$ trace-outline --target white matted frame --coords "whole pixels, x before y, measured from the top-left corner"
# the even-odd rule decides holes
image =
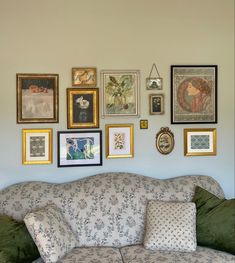
[[[134,156],[134,125],[132,124],[107,124],[106,127],[106,158],[133,158]]]
[[[29,164],[51,164],[52,162],[52,129],[23,129],[22,132],[22,164],[28,165]]]
[[[187,156],[211,156],[216,155],[216,129],[214,128],[195,128],[190,129],[184,129],[184,155]]]

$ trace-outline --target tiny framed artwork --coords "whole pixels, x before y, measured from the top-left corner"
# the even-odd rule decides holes
[[[212,156],[216,155],[216,129],[214,128],[192,128],[188,129],[184,129],[184,155],[187,156]]]
[[[22,164],[28,165],[29,164],[51,164],[52,162],[52,129],[23,129],[22,132]]]
[[[97,83],[97,72],[96,68],[91,67],[87,67],[83,68],[84,67],[80,67],[78,68],[72,68],[72,84],[73,86],[90,87],[95,87]]]
[[[162,90],[163,83],[163,79],[159,77],[155,78],[149,77],[151,78],[146,78],[146,86],[147,90]]]
[[[149,97],[149,109],[150,115],[159,115],[164,114],[164,94],[150,94]]]
[[[143,119],[145,120],[140,120],[140,129],[148,129],[148,120],[147,120]]]
[[[58,167],[63,167],[84,166],[102,166],[102,131],[98,131],[66,131],[58,132]]]
[[[217,65],[172,65],[171,68],[171,124],[202,123],[217,123]]]
[[[134,156],[134,125],[132,124],[107,124],[106,127],[106,158],[133,158]]]
[[[103,96],[102,113],[102,117],[129,116],[139,116],[139,92],[140,72],[137,70],[101,70],[101,84]]]
[[[157,132],[156,139],[156,147],[157,149],[160,153],[165,155],[170,153],[173,150],[174,146],[174,135],[170,130],[168,127],[162,127],[158,133]]]
[[[69,129],[80,128],[78,129],[85,128],[95,128],[99,127],[99,93],[98,88],[85,88],[81,89],[69,88],[67,90],[67,126]]]
[[[58,92],[58,88],[59,74],[16,74],[17,82],[17,123],[58,123],[58,99],[59,101]]]

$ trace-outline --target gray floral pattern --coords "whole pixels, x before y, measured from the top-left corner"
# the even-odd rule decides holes
[[[197,250],[194,252],[189,252],[185,253],[185,252],[158,251],[148,250],[143,247],[144,246],[138,245],[133,246],[128,246],[120,249],[123,258],[123,262],[128,263],[154,263],[158,262],[171,263],[235,263],[235,256],[224,252],[222,252],[208,248],[202,247],[197,247]]]
[[[196,240],[196,208],[195,203],[189,202],[164,202],[152,200],[148,204],[147,209],[146,228],[144,240],[144,247],[148,249],[155,250],[179,251],[184,252],[191,252],[196,250],[197,243]]]
[[[14,185],[0,191],[0,214],[6,214],[13,217],[18,220],[22,220],[28,212],[41,208],[52,202],[58,206],[66,220],[70,225],[78,240],[78,246],[108,246],[119,247],[143,243],[145,220],[146,205],[148,200],[175,201],[182,201],[187,202],[192,200],[196,184],[211,192],[219,197],[224,197],[223,191],[217,182],[213,178],[206,176],[185,176],[162,180],[152,178],[128,173],[104,173],[68,183],[58,184],[54,184],[42,182],[27,182]]]
[[[24,221],[34,241],[38,248],[40,254],[45,263],[54,263],[56,262],[65,255],[76,246],[77,242],[76,238],[73,233],[67,222],[64,220],[63,216],[59,210],[55,205],[51,204],[39,210],[29,213],[25,216]]]

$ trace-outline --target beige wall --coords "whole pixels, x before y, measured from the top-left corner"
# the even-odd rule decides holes
[[[210,175],[220,182],[228,197],[234,196],[234,0],[226,0],[95,0],[91,1],[71,0],[0,0],[0,118],[1,122],[0,137],[0,188],[16,182],[28,180],[40,180],[54,182],[60,182],[72,180],[104,171],[127,171],[139,173],[159,178],[165,178],[188,174],[205,174]],[[122,119],[118,118],[102,118],[100,127],[103,131],[103,147],[104,145],[104,124],[109,123],[135,123],[135,157],[131,159],[120,159],[108,160],[104,158],[103,166],[95,167],[57,168],[57,143],[56,134],[58,130],[66,130],[66,88],[71,87],[71,69],[75,66],[95,66],[99,71],[103,69],[139,69],[141,73],[141,118],[149,119],[149,130],[139,130],[139,118]],[[174,64],[197,64],[201,65],[218,64],[218,125],[170,125],[170,66]],[[60,77],[59,87],[60,91],[59,113],[60,117],[59,124],[16,125],[16,100],[15,81],[16,73],[58,73]],[[52,126],[54,134],[54,148],[53,153],[54,161],[52,165],[22,166],[21,161],[21,128],[39,128]],[[183,157],[183,130],[187,127],[217,127],[218,151],[217,156],[211,157]],[[148,75],[153,62],[157,63],[158,69],[164,80],[165,108],[165,114],[161,116],[148,116],[148,96],[150,92],[145,90],[145,79]],[[169,126],[174,133],[176,142],[174,150],[169,156],[160,155],[155,147],[155,136],[161,126]]]

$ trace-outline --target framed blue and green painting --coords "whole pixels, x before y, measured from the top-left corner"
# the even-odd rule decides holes
[[[94,131],[90,131],[58,131],[58,167],[86,166],[97,166],[102,165],[102,130]]]

